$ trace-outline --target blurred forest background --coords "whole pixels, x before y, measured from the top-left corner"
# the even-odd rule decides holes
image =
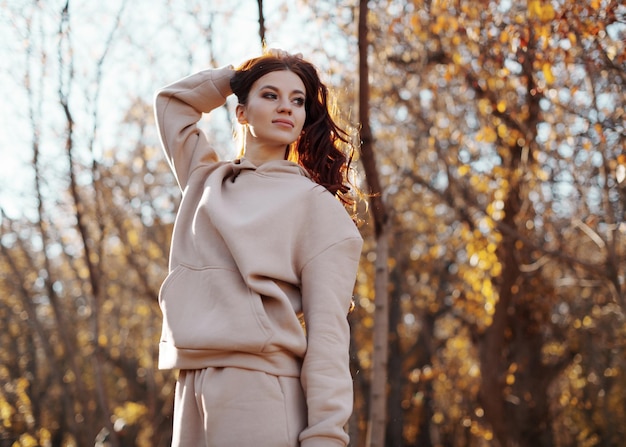
[[[202,67],[236,64],[260,52],[262,36],[314,61],[338,97],[344,116],[363,131],[363,151],[357,166],[364,189],[380,193],[361,214],[365,248],[355,291],[356,310],[351,314],[355,409],[349,428],[353,446],[582,447],[626,445],[626,93],[626,7],[621,0],[344,0],[230,0],[123,0],[100,2],[81,0],[0,0],[0,144],[0,446],[168,446],[170,436],[174,374],[155,369],[161,315],[155,298],[167,269],[169,238],[180,194],[158,146],[151,99],[155,89]],[[232,149],[231,102],[202,123],[227,157]]]

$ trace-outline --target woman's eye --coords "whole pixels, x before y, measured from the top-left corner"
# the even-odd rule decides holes
[[[274,93],[268,92],[263,94],[263,98],[272,99],[277,99],[277,95]]]
[[[296,105],[301,106],[305,104],[305,99],[303,98],[295,98],[293,101]]]

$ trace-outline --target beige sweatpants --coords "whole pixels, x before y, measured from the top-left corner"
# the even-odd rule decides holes
[[[200,370],[181,370],[176,386],[172,447],[298,447],[298,435],[306,426],[306,405],[299,378],[275,376],[259,371],[236,368],[209,368]]]

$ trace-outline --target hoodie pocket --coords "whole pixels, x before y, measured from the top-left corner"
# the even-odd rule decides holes
[[[264,310],[260,296],[249,289],[238,272],[222,268],[196,268],[180,265],[172,271],[163,284],[159,296],[159,303],[164,317],[162,341],[166,341],[181,349],[207,349],[258,353],[262,352],[272,336],[270,322]]]

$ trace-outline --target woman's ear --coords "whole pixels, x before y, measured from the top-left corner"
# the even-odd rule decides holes
[[[243,125],[247,124],[247,118],[246,109],[244,105],[240,104],[237,104],[235,112],[238,123]]]

